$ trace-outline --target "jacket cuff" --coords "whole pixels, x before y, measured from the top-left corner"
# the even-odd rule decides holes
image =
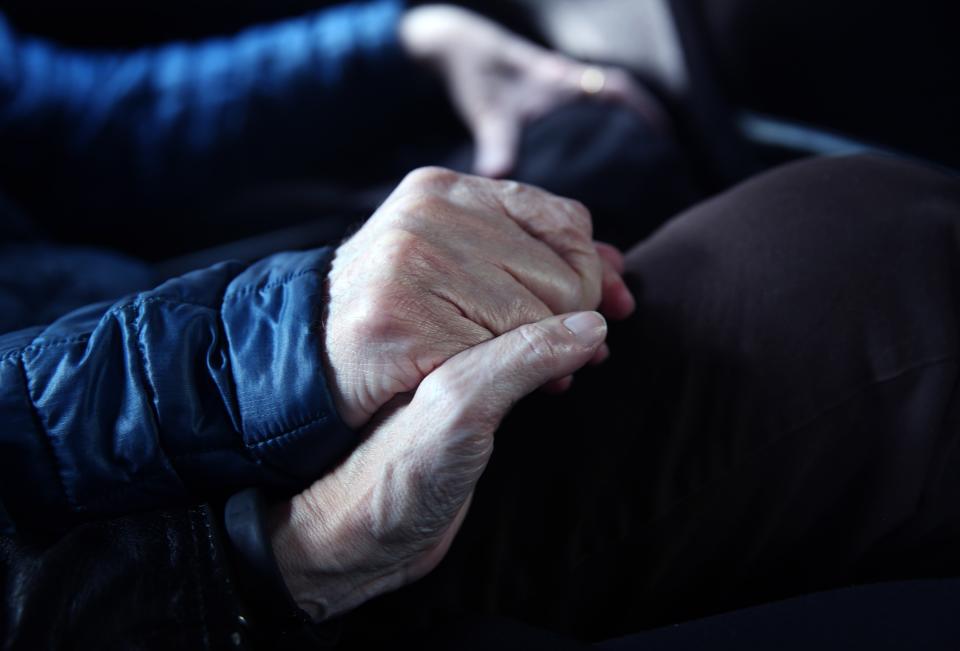
[[[326,302],[325,280],[334,251],[329,249],[279,254],[252,265],[232,282],[222,303],[222,319],[227,340],[236,398],[236,416],[245,449],[255,460],[287,476],[296,489],[320,476],[353,447],[357,438],[337,413],[325,375],[322,313]]]

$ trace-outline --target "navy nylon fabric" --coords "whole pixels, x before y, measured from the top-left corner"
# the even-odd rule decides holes
[[[168,281],[156,289],[69,313],[48,326],[32,328],[0,336],[0,495],[14,519],[50,528],[90,517],[125,513],[200,497],[221,495],[251,484],[279,491],[298,490],[320,475],[353,445],[354,435],[338,418],[324,377],[319,312],[323,305],[323,284],[332,249],[277,254],[249,266],[224,263]]]
[[[404,5],[396,0],[378,0],[366,3],[352,3],[261,26],[255,26],[231,36],[124,51],[77,50],[15,31],[0,12],[0,176],[8,194],[70,210],[71,201],[108,209],[132,203],[172,205],[234,188],[300,173],[349,153],[362,135],[355,125],[379,122],[415,93],[417,69],[402,53],[395,30]],[[390,97],[390,110],[385,109],[382,97]],[[45,196],[51,186],[58,188],[54,196]]]

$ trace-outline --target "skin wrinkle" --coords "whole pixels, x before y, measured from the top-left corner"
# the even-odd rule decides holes
[[[522,234],[523,241],[519,242],[510,238],[495,247],[476,247],[470,251],[460,270],[464,278],[457,277],[461,286],[460,295],[469,296],[477,284],[477,278],[489,282],[490,269],[496,269],[509,275],[516,285],[515,291],[520,291],[536,304],[538,319],[551,313],[549,305],[556,311],[561,312],[570,304],[577,304],[578,296],[568,291],[580,283],[576,273],[569,273],[569,265],[552,250],[541,242],[536,245],[529,241],[530,237],[517,228],[517,232]],[[503,295],[498,287],[492,296]],[[499,236],[488,241],[496,241],[502,237],[502,232]],[[491,250],[497,251],[500,255],[491,255]]]
[[[547,297],[559,314],[596,307],[582,304],[585,296],[600,295],[604,268],[589,233],[586,210],[541,191],[435,169],[412,172],[355,235],[337,249],[325,287],[329,293],[324,340],[343,420],[361,431],[362,442],[347,459],[294,502],[280,521],[280,538],[294,548],[288,558],[278,554],[288,574],[302,577],[320,571],[330,575],[324,586],[310,586],[297,579],[299,604],[329,603],[334,614],[346,600],[361,602],[389,585],[399,585],[430,570],[442,557],[463,517],[474,486],[493,450],[493,429],[520,394],[581,367],[597,352],[606,331],[578,342],[543,299]],[[505,213],[502,200],[492,210],[477,197],[520,191],[529,203],[514,217]],[[524,229],[518,218],[548,221],[555,247]],[[324,557],[334,550],[340,566],[354,573],[354,578],[338,577]],[[474,357],[481,348],[498,373]],[[319,531],[307,523],[316,516],[324,522]],[[496,342],[499,332],[510,344]]]
[[[582,247],[572,243],[563,250],[584,251],[594,264],[581,264],[559,256],[558,251],[526,232],[518,222],[504,213],[503,202],[497,202],[497,211],[484,211],[476,196],[464,194],[466,188],[476,186],[481,197],[492,192],[516,192],[517,185],[464,176],[434,168],[411,173],[351,241],[345,242],[334,259],[329,277],[330,301],[327,316],[335,324],[327,330],[324,342],[338,387],[338,400],[345,404],[345,421],[357,427],[396,391],[408,391],[446,357],[478,342],[476,333],[463,331],[458,336],[466,340],[448,348],[442,357],[425,354],[431,347],[409,343],[429,339],[434,345],[458,330],[455,320],[464,317],[494,333],[547,315],[539,311],[499,327],[492,319],[505,312],[502,297],[524,294],[518,305],[533,303],[538,311],[545,299],[557,313],[595,305],[581,306],[588,285],[588,295],[600,294],[601,264],[593,245],[575,226],[577,214],[583,222],[589,214],[579,204],[566,207],[564,201],[539,190],[523,189],[521,192],[549,207],[546,215],[529,206],[541,218],[558,221],[554,237],[575,237],[586,240]],[[514,282],[504,287],[477,287],[475,283],[461,282],[457,287],[465,259],[476,277],[489,278],[493,269],[505,274]],[[373,356],[395,360],[381,376],[357,381],[370,368],[356,362]],[[479,292],[482,309],[473,315],[464,307],[462,297]],[[431,304],[451,304],[457,309],[448,314],[436,312]],[[377,265],[370,265],[362,250],[377,250]],[[527,246],[520,246],[504,228],[515,231]],[[435,287],[453,286],[453,295],[437,291]],[[401,341],[410,349],[398,348],[386,342]],[[415,372],[402,378],[411,362]],[[363,296],[362,300],[347,301],[344,297]]]
[[[537,310],[536,319],[529,319],[530,321],[545,318],[552,313],[547,304],[528,287],[523,282],[516,272],[511,269],[509,265],[505,264],[496,266],[506,274],[522,288],[527,289],[532,299],[534,299]],[[516,313],[515,311],[517,306],[511,306],[512,310],[510,313]],[[502,334],[501,330],[498,334]]]
[[[580,283],[581,294],[570,297],[570,303],[575,304],[581,304],[583,296],[589,296],[593,293],[587,285],[587,280],[583,272],[589,267],[586,265],[580,266],[570,259],[583,259],[588,260],[596,257],[596,252],[591,245],[585,249],[578,246],[569,245],[558,248],[556,242],[577,242],[581,239],[579,229],[573,229],[567,232],[559,231],[538,231],[516,217],[505,211],[514,223],[531,239],[537,243],[530,246],[545,247],[554,256],[562,261],[563,265],[573,273],[573,278],[577,278]],[[591,271],[599,271],[597,268]]]
[[[507,283],[497,282],[501,280],[493,277],[487,279],[483,286],[490,286],[490,295],[505,297],[510,303],[501,300],[483,310],[479,310],[473,314],[467,314],[456,299],[457,293],[455,289],[451,298],[442,288],[429,290],[433,295],[451,305],[463,319],[466,327],[464,334],[467,338],[454,348],[457,353],[469,346],[461,343],[473,345],[494,337],[515,326],[519,314],[519,322],[528,322],[549,316],[551,312],[548,307],[507,268],[496,267],[507,278]],[[510,297],[507,287],[519,296]],[[504,320],[505,315],[510,315],[512,320]]]
[[[527,236],[524,242],[524,249],[531,246],[550,253],[558,258],[575,274],[579,275],[580,270],[567,259],[564,255],[565,250],[557,250],[554,243],[549,240],[555,240],[554,234],[560,235],[560,231],[541,228],[538,232],[531,224],[537,223],[542,227],[547,223],[536,219],[543,216],[538,214],[522,217],[516,210],[510,210],[505,204],[497,202],[496,209]],[[573,241],[578,241],[583,234],[574,228],[566,234]]]

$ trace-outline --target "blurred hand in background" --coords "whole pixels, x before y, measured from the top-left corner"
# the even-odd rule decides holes
[[[465,9],[448,5],[426,5],[407,11],[399,26],[401,43],[411,57],[436,68],[448,88],[453,104],[473,136],[476,147],[474,171],[482,176],[499,177],[509,174],[516,160],[519,140],[524,125],[566,103],[583,96],[622,104],[633,109],[655,128],[668,130],[669,120],[665,111],[654,96],[623,69],[588,65],[556,52],[549,51],[510,32],[493,22]]]

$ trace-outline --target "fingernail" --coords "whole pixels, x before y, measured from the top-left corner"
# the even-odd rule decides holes
[[[573,334],[579,344],[585,347],[593,347],[605,338],[607,327],[606,322],[600,314],[592,311],[576,313],[563,321],[563,325]]]

